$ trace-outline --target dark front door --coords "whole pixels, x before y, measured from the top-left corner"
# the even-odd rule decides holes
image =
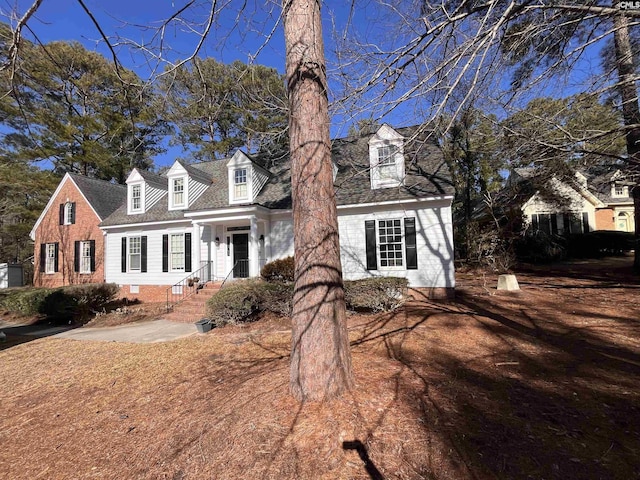
[[[233,245],[234,255],[233,253],[234,267],[233,274],[234,278],[249,278],[249,254],[248,242],[249,238],[248,234],[233,234]]]

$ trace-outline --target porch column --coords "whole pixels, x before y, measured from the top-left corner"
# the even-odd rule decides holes
[[[201,268],[201,240],[202,228],[199,223],[193,223],[192,242],[192,261],[193,259],[192,267],[192,271],[195,272]]]
[[[249,277],[258,277],[260,269],[259,264],[259,249],[258,226],[257,219],[255,215],[251,215],[250,220],[249,251]]]
[[[272,261],[271,238],[271,221],[267,219],[264,223],[264,235],[265,239],[264,247],[265,263]]]

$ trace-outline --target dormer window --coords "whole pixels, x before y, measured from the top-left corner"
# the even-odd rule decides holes
[[[269,172],[262,167],[253,162],[247,155],[238,149],[227,164],[228,184],[228,200],[230,205],[249,204],[253,203],[256,197],[269,179]]]
[[[185,178],[175,178],[172,182],[172,189],[173,207],[177,208],[185,206]]]
[[[396,187],[403,184],[405,172],[404,147],[404,138],[397,132],[387,125],[382,125],[369,141],[369,154],[371,189]]]
[[[247,186],[247,169],[244,168],[240,169],[236,169],[234,172],[234,198],[237,200],[242,199],[246,199],[248,195]]]
[[[614,184],[612,190],[612,197],[628,197],[628,187],[623,185],[618,184]]]
[[[142,209],[142,188],[140,184],[131,186],[131,195],[130,202],[131,212],[140,212]]]
[[[379,175],[381,180],[390,180],[397,179],[397,172],[395,155],[398,149],[397,145],[385,145],[387,146],[378,147],[378,167]]]

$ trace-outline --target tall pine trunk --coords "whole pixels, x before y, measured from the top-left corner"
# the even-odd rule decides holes
[[[292,394],[300,401],[329,399],[352,387],[353,382],[347,330],[338,233],[337,212],[333,183],[326,75],[319,0],[283,0],[283,9],[286,52],[286,75],[289,98],[289,124],[295,255],[295,282],[292,318],[292,342],[290,384]]]
[[[634,203],[635,229],[635,244],[634,267],[636,271],[640,271],[640,144],[640,110],[635,80],[633,58],[628,25],[628,18],[622,12],[614,17],[614,34],[616,63],[619,80],[618,88],[621,96],[624,123],[627,128],[626,133],[626,142],[628,158],[628,171],[634,180],[634,185],[632,192]]]

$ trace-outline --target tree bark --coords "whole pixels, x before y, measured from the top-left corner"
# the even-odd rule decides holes
[[[300,401],[329,399],[338,396],[353,385],[341,267],[336,204],[333,183],[326,75],[319,0],[283,0],[283,9],[286,52],[286,77],[289,96],[289,124],[295,258],[295,281],[292,318],[292,341],[290,386],[293,396]]]
[[[632,195],[634,202],[635,230],[635,244],[634,265],[635,271],[640,271],[640,156],[640,111],[634,73],[633,54],[629,35],[628,18],[622,13],[614,17],[614,33],[616,64],[618,72],[619,82],[618,87],[621,97],[624,123],[627,128],[626,133],[626,140],[628,159],[628,170],[635,184],[632,189]]]

